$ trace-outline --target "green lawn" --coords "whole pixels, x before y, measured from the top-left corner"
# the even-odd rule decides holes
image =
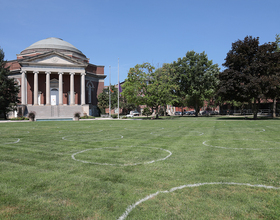
[[[280,219],[280,120],[243,120],[221,117],[178,117],[169,119],[153,120],[105,120],[46,122],[22,122],[0,123],[0,219],[168,219]]]

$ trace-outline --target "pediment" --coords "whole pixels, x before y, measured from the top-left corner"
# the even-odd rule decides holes
[[[71,65],[75,66],[80,65],[84,66],[85,64],[82,62],[78,60],[72,58],[60,53],[56,52],[49,52],[47,53],[38,55],[33,57],[29,57],[22,60],[21,63],[29,63],[43,65],[53,65],[57,66],[58,65],[67,66]]]
[[[77,63],[72,61],[72,63],[70,60],[66,59],[63,57],[53,54],[54,55],[47,56],[42,58],[36,59],[32,61],[33,63],[44,64],[55,64],[72,65],[77,65]]]

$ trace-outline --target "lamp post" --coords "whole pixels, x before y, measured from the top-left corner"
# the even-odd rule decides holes
[[[111,118],[111,66],[109,66],[109,118]]]

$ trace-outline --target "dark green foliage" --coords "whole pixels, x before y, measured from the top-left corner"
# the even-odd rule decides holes
[[[17,103],[19,103],[18,97],[19,88],[17,84],[14,80],[15,79],[7,77],[10,75],[9,67],[6,67],[7,62],[5,61],[4,60],[4,53],[2,49],[0,47],[0,114],[3,114],[5,119],[7,119],[7,113],[10,111],[15,110]]]
[[[117,114],[112,114],[111,117],[115,119],[119,117],[118,116]]]
[[[80,112],[76,112],[74,115],[74,117],[80,118],[80,114],[81,116]],[[35,115],[34,116],[35,118]]]
[[[151,73],[149,84],[147,86],[147,95],[144,97],[148,106],[155,109],[156,111],[156,116],[158,119],[159,110],[160,106],[162,107],[172,103],[178,97],[174,93],[173,91],[177,90],[179,86],[175,83],[174,78],[174,70],[170,64],[163,64],[162,68],[158,68],[155,72]]]
[[[80,119],[95,119],[95,117],[93,116],[83,115],[85,116],[81,116]]]
[[[279,53],[280,49],[280,35],[278,34],[276,34],[276,39],[275,43],[277,44],[277,50]]]
[[[228,52],[225,63],[222,65],[227,68],[219,74],[220,83],[220,87],[218,91],[219,96],[225,101],[234,101],[240,102],[253,103],[254,118],[256,119],[258,110],[257,102],[259,103],[261,98],[267,97],[268,98],[275,98],[278,94],[278,87],[280,80],[279,70],[277,70],[279,61],[279,53],[274,52],[278,46],[274,43],[270,43],[262,45],[259,45],[259,38],[254,38],[251,36],[247,36],[243,40],[239,40],[232,44],[232,49]]]
[[[108,86],[108,88],[104,88],[102,92],[98,96],[98,106],[102,114],[104,114],[106,108],[109,108],[109,90],[111,93],[111,108],[113,108],[117,107],[118,103],[118,92],[116,87],[112,85],[111,84],[110,91]]]
[[[208,100],[214,96],[216,89],[218,85],[218,79],[219,69],[217,64],[213,64],[212,60],[208,60],[207,56],[204,52],[199,54],[193,51],[188,51],[185,57],[177,59],[177,62],[173,62],[172,66],[175,70],[176,76],[175,80],[177,85],[179,85],[179,88],[176,92],[180,99],[176,101],[176,105],[184,105],[187,101],[187,106],[193,106],[196,111],[196,116],[203,105],[203,101]]]
[[[145,107],[143,110],[142,114],[148,117],[148,116],[152,114],[152,112],[149,107]]]
[[[165,106],[172,103],[172,101],[177,97],[172,93],[176,89],[176,85],[172,79],[174,74],[172,68],[170,64],[165,64],[160,68],[154,71],[155,67],[148,63],[144,63],[140,65],[138,63],[134,68],[130,68],[127,79],[126,80],[122,87],[123,89],[122,95],[127,99],[129,103],[135,103],[135,105],[146,105],[155,110],[158,118],[158,111],[160,106]]]
[[[124,98],[123,94],[120,98],[120,107],[122,110],[122,114],[129,114],[129,112],[136,109],[138,107],[133,103],[129,103],[126,98],[125,96]]]
[[[29,118],[28,117],[20,116],[22,117],[11,118],[11,120],[29,120]]]
[[[151,64],[147,63],[140,64],[138,64],[134,67],[130,69],[127,78],[122,86],[122,95],[126,98],[129,103],[135,103],[135,105],[143,105],[147,104],[145,98],[146,100],[145,96],[147,95],[147,88],[149,83],[150,85],[151,75],[155,69]]]

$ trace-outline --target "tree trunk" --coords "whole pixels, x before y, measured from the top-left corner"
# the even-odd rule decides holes
[[[3,114],[4,114],[4,120],[7,120],[7,112],[5,110]]]
[[[276,98],[274,98],[273,101],[273,110],[272,114],[273,118],[276,118]]]
[[[156,119],[158,119],[159,118],[158,113],[158,106],[156,109]]]
[[[195,108],[195,116],[198,117],[199,109],[199,108],[196,103]]]
[[[255,121],[257,119],[257,115],[258,111],[256,101],[256,99],[254,99],[253,108],[253,113],[254,117],[253,117]]]

